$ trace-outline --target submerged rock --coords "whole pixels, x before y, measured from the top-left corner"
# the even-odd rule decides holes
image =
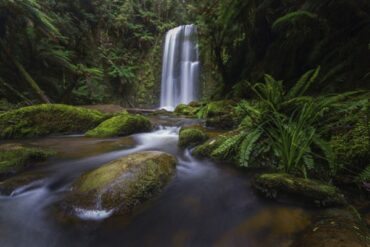
[[[344,197],[336,187],[316,181],[296,177],[286,174],[277,173],[273,174],[265,174],[259,175],[254,179],[253,186],[258,192],[269,198],[278,199],[282,199],[282,197],[289,197],[289,199],[295,199],[319,206],[339,206],[346,205],[347,203]]]
[[[74,211],[83,209],[86,210],[102,210],[109,211],[113,210],[117,213],[126,213],[142,202],[150,198],[160,191],[170,180],[175,171],[176,159],[171,155],[161,152],[149,151],[151,152],[143,152],[132,154],[109,163],[80,177],[73,185],[71,194],[65,199],[65,205]]]
[[[316,213],[314,219],[314,223],[304,231],[298,239],[293,243],[292,247],[336,247],[340,246],[347,247],[365,247],[370,246],[370,238],[368,230],[363,224],[356,211],[352,208],[335,208],[333,209],[329,209]]]
[[[143,132],[150,131],[152,127],[151,123],[146,117],[139,115],[133,115],[126,113],[116,116],[111,118],[103,122],[98,126],[94,129],[91,130],[86,133],[86,136],[91,137],[95,137],[104,138],[108,137],[123,136]]]
[[[209,137],[208,136],[201,128],[193,127],[184,127],[180,130],[179,137],[179,146],[183,148],[193,147],[200,144],[204,143]]]
[[[28,147],[18,144],[4,144],[0,146],[0,178],[15,174],[23,171],[32,166],[36,162],[43,161],[55,153],[51,151],[38,148]]]
[[[71,106],[56,104],[44,104],[26,107],[0,114],[0,138],[5,139],[45,136],[47,135],[54,134],[79,133],[84,132],[96,126],[105,119],[105,115],[97,111]]]

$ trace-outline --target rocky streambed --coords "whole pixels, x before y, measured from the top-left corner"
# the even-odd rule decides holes
[[[256,176],[256,172],[240,170],[223,162],[210,161],[216,156],[215,151],[220,133],[196,126],[179,129],[184,125],[193,125],[194,121],[175,117],[158,115],[151,117],[151,124],[141,117],[128,117],[127,113],[108,117],[95,112],[88,112],[88,118],[99,116],[99,121],[89,128],[103,136],[89,137],[82,135],[63,135],[4,141],[0,145],[3,151],[14,152],[16,157],[20,157],[20,149],[26,148],[25,159],[16,159],[18,171],[6,171],[0,185],[0,246],[204,246],[367,246],[367,229],[357,211],[344,199],[339,191],[318,183],[308,183],[278,174]],[[142,128],[136,132],[121,123],[138,123]],[[8,137],[12,133],[22,134],[23,126],[13,125],[14,131],[7,131]],[[302,197],[308,200],[302,204]],[[112,135],[111,127],[116,130]]]

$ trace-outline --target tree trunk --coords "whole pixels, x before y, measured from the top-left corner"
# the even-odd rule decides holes
[[[31,76],[25,69],[22,64],[19,63],[12,55],[8,49],[7,50],[3,42],[4,41],[0,41],[0,44],[5,53],[10,60],[16,67],[25,81],[28,83],[32,90],[38,97],[42,102],[46,103],[50,103],[50,101],[49,99],[41,89],[36,82]]]

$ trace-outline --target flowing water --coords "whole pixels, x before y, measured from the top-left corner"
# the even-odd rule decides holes
[[[197,28],[193,25],[184,25],[173,29],[167,32],[165,41],[163,57],[161,98],[160,107],[169,110],[173,110],[178,104],[183,103],[187,104],[197,99],[197,90],[199,78],[199,65],[200,67],[197,42]]]
[[[303,209],[274,204],[257,197],[250,188],[250,175],[226,164],[218,164],[205,160],[198,160],[191,156],[189,151],[177,148],[179,127],[167,126],[152,132],[121,138],[100,140],[86,138],[79,136],[51,137],[25,141],[26,143],[49,147],[60,151],[58,156],[49,160],[37,169],[29,172],[44,174],[39,178],[15,189],[11,196],[0,196],[0,247],[17,246],[23,247],[108,246],[288,246],[298,232],[304,229],[310,223],[310,215]],[[73,221],[62,221],[54,207],[67,193],[72,182],[83,173],[119,157],[143,150],[158,150],[170,153],[176,156],[178,160],[176,175],[160,195],[141,205],[130,216],[110,216],[109,212],[75,212],[80,218]]]

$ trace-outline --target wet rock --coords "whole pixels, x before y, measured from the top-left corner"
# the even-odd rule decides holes
[[[329,209],[316,213],[314,219],[314,223],[304,231],[298,239],[293,243],[292,247],[313,247],[311,246],[320,247],[365,247],[370,246],[370,238],[368,230],[364,225],[356,212],[353,208],[335,208],[333,209]]]
[[[10,195],[16,191],[16,190],[21,188],[24,187],[28,187],[23,189],[25,189],[25,190],[34,188],[35,187],[42,184],[43,179],[47,176],[47,174],[42,172],[28,172],[30,173],[25,173],[5,180],[5,181],[0,182],[0,194],[5,195]]]
[[[83,209],[90,210],[113,210],[117,213],[127,213],[137,205],[155,195],[169,182],[175,171],[176,159],[167,153],[151,151],[149,152],[143,152],[132,154],[111,162],[82,176],[73,184],[71,193],[64,201],[64,206],[75,211]]]
[[[116,116],[111,118],[103,122],[98,126],[94,129],[91,130],[86,133],[86,136],[91,137],[107,138],[108,137],[122,136],[149,131],[152,129],[152,125],[150,121],[146,117],[139,115],[133,115],[126,113]]]
[[[206,122],[206,126],[209,127],[220,129],[231,129],[236,126],[236,123],[234,119],[235,118],[235,114],[234,110],[235,102],[228,100],[224,100],[220,101],[216,101],[208,103],[207,108],[205,114]]]
[[[174,112],[175,114],[185,116],[191,117],[195,117],[199,109],[199,107],[197,106],[193,106],[184,104],[180,104],[175,108]]]
[[[53,151],[42,149],[41,148],[27,147],[20,144],[4,144],[0,146],[0,178],[2,178],[19,173],[34,165],[37,162],[44,161],[49,157],[55,154]]]
[[[328,207],[329,206],[339,206],[346,205],[347,203],[344,197],[336,187],[316,181],[307,179],[299,178],[287,174],[279,173],[267,174],[258,175],[254,180],[252,185],[256,191],[269,198],[276,199],[278,200],[287,198],[311,204],[318,206]]]
[[[5,139],[45,136],[52,134],[56,134],[79,133],[84,132],[96,126],[106,118],[106,116],[100,112],[83,108],[58,104],[44,104],[25,107],[15,110],[9,111],[0,115],[0,138]]]
[[[220,133],[216,135],[213,135],[213,137],[202,144],[194,148],[192,152],[193,155],[199,158],[208,158],[218,161],[216,160],[233,161],[231,160],[225,160],[225,157],[230,156],[224,152],[228,152],[228,150],[221,150],[219,149],[225,141],[226,141],[230,138],[232,138],[239,134],[239,132],[237,131],[227,131],[229,132]]]
[[[209,138],[208,136],[201,128],[192,126],[194,127],[184,127],[180,130],[179,137],[179,146],[183,148],[187,148],[196,146],[203,143]]]

